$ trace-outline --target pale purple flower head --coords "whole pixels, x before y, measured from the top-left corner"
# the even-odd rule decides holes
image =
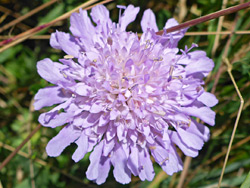
[[[177,48],[178,41],[184,36],[184,30],[159,36],[155,34],[158,30],[153,12],[149,9],[145,11],[141,23],[143,33],[140,39],[136,33],[125,31],[128,24],[134,21],[140,8],[130,5],[126,7],[120,7],[122,13],[119,19],[119,23],[113,23],[109,17],[109,12],[103,5],[94,7],[91,11],[91,20],[85,10],[72,14],[70,20],[71,24],[70,28],[71,34],[58,31],[51,36],[50,44],[54,48],[63,50],[67,55],[59,62],[54,62],[47,58],[38,62],[37,67],[39,75],[54,85],[39,90],[35,97],[35,109],[38,110],[46,106],[58,105],[49,111],[40,115],[39,122],[44,126],[53,128],[65,125],[59,133],[48,143],[46,150],[49,156],[55,157],[60,155],[64,149],[72,143],[76,143],[78,147],[73,154],[72,159],[76,162],[80,161],[87,152],[91,152],[90,157],[90,164],[86,173],[88,179],[92,180],[99,184],[105,183],[112,164],[114,168],[113,173],[116,181],[125,184],[131,182],[131,175],[138,176],[142,181],[147,180],[151,181],[155,175],[150,155],[158,163],[167,174],[171,175],[183,169],[182,162],[176,151],[176,145],[180,148],[186,156],[196,157],[203,145],[209,138],[209,128],[198,122],[192,117],[196,117],[213,127],[215,123],[215,114],[210,108],[218,102],[215,96],[205,91],[202,86],[204,84],[203,79],[214,67],[213,61],[207,57],[205,52],[201,51],[189,52],[190,49],[181,50]],[[166,23],[165,29],[178,24],[174,19],[169,19]]]

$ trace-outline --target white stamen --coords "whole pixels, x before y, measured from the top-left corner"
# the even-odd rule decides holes
[[[127,98],[129,98],[131,96],[131,92],[128,90],[127,89],[124,96]]]
[[[72,55],[66,55],[65,54],[64,59],[73,59],[75,57]]]
[[[147,100],[146,98],[146,102],[150,104],[153,104],[155,102],[153,100],[148,98]]]
[[[164,59],[161,57],[157,58],[155,58],[154,61],[162,61]]]
[[[153,113],[161,116],[165,116],[166,114],[166,112],[162,111],[153,111]]]
[[[169,75],[172,76],[174,68],[175,67],[171,66],[169,71]]]
[[[163,160],[160,164],[160,165],[164,165],[162,164],[167,161],[168,160],[169,160],[168,156],[167,158]]]
[[[156,89],[150,86],[151,85],[146,85],[145,88],[147,93],[151,93],[155,91]]]
[[[63,78],[65,78],[69,77],[62,71],[59,72],[65,77]]]

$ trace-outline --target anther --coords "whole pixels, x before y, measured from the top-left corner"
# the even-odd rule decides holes
[[[155,58],[154,61],[162,61],[164,59],[161,57],[157,58]]]
[[[130,80],[128,78],[124,76],[124,77],[121,78],[125,80],[128,81]]]
[[[72,55],[66,55],[65,54],[64,59],[73,59],[75,57]]]
[[[189,119],[188,127],[190,127],[191,123],[191,119]]]
[[[62,71],[59,72],[65,77],[63,78],[65,78],[69,77]]]
[[[130,90],[134,90],[138,85],[139,84],[136,84],[130,88]]]
[[[168,156],[167,158],[163,160],[160,164],[160,165],[164,165],[162,164],[167,161],[168,160],[169,160]]]
[[[174,68],[174,66],[171,66],[169,71],[169,75],[172,76]]]
[[[107,42],[110,46],[113,44],[113,41],[111,37],[108,37]]]
[[[166,114],[166,112],[162,111],[153,111],[153,113],[161,116],[165,116]]]
[[[156,149],[156,146],[151,146],[148,148],[152,150]]]

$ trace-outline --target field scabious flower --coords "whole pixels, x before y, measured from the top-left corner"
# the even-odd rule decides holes
[[[181,50],[177,48],[178,41],[184,36],[185,30],[171,33],[164,33],[161,37],[155,34],[158,30],[153,12],[149,9],[144,12],[141,22],[141,26],[143,33],[140,38],[136,33],[125,31],[128,24],[134,21],[140,9],[131,5],[127,7],[119,6],[120,11],[119,23],[113,23],[109,17],[109,11],[102,5],[93,8],[91,12],[92,22],[85,10],[72,14],[70,21],[71,34],[58,31],[51,36],[50,44],[54,48],[63,50],[67,55],[57,63],[47,58],[38,62],[37,67],[40,76],[54,85],[39,90],[35,97],[34,109],[38,110],[46,106],[58,105],[51,110],[40,115],[39,121],[43,126],[53,128],[65,125],[59,133],[48,143],[46,150],[49,156],[55,157],[60,155],[64,149],[72,143],[76,143],[78,147],[73,154],[72,159],[76,162],[80,161],[87,152],[92,152],[89,157],[90,164],[86,173],[87,178],[101,184],[105,182],[111,167],[114,167],[113,173],[116,181],[125,184],[131,182],[131,175],[139,176],[141,180],[152,180],[154,176],[154,171],[150,155],[159,164],[166,173],[170,175],[181,170],[183,166],[176,150],[177,145],[185,155],[193,157],[197,156],[205,141],[209,140],[209,129],[204,125],[196,121],[193,117],[197,117],[209,125],[215,125],[215,113],[209,108],[217,104],[215,96],[203,90],[203,79],[213,69],[214,63],[203,51],[190,51],[195,45],[188,49]],[[166,21],[165,29],[179,24],[173,19]]]

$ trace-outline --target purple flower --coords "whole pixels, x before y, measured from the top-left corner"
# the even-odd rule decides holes
[[[206,123],[213,126],[215,122],[215,113],[209,108],[216,104],[217,100],[214,95],[203,90],[203,79],[214,67],[213,61],[206,56],[205,52],[201,51],[179,50],[177,46],[179,40],[184,36],[185,30],[172,33],[164,33],[162,37],[155,34],[158,30],[153,12],[149,9],[145,11],[141,23],[143,33],[140,39],[136,33],[125,31],[128,24],[134,21],[140,9],[131,5],[127,7],[119,6],[124,13],[120,15],[119,23],[113,23],[109,17],[109,11],[102,5],[93,8],[91,12],[92,21],[88,16],[87,11],[83,10],[71,15],[71,34],[58,31],[51,36],[50,44],[54,48],[63,50],[67,55],[59,62],[54,62],[47,58],[38,62],[37,67],[39,75],[54,85],[39,90],[35,97],[35,109],[38,110],[46,106],[58,105],[49,111],[40,115],[39,122],[44,126],[53,128],[65,125],[59,133],[48,143],[46,150],[49,156],[55,157],[60,155],[64,149],[72,143],[76,143],[78,147],[71,158],[76,162],[80,161],[87,152],[92,152],[90,156],[90,164],[86,173],[88,179],[92,180],[99,184],[105,183],[112,164],[114,168],[113,173],[116,181],[125,184],[131,182],[131,175],[139,176],[141,180],[151,181],[155,176],[150,154],[169,176],[183,169],[182,162],[176,151],[176,145],[182,150],[185,155],[193,157],[197,156],[205,141],[209,140],[209,129],[202,124],[195,121],[193,117],[197,117]],[[173,19],[169,19],[166,23],[165,29],[179,24]]]

